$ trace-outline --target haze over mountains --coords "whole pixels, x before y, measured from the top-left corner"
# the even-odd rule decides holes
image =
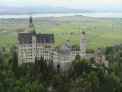
[[[94,9],[85,9],[87,8],[83,9],[79,8],[79,9],[72,8],[60,7],[55,7],[43,5],[39,5],[41,6],[26,6],[28,7],[24,6],[20,7],[12,6],[0,6],[0,14],[21,14],[30,12],[35,13],[84,13],[99,12],[121,12],[121,10],[116,10],[112,9],[112,11],[110,7],[110,9],[96,9],[98,8]]]
[[[74,9],[62,7],[55,7],[40,5],[42,6],[34,6],[20,7],[6,6],[0,6],[0,14],[6,14],[17,13],[15,14],[26,13],[30,12],[37,13],[80,13],[84,12],[82,13],[87,12],[95,12],[91,10],[81,9]]]

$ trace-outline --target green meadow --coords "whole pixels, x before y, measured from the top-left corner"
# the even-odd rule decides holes
[[[122,43],[122,19],[102,18],[92,18],[80,16],[76,16],[72,17],[68,17],[52,18],[43,18],[33,19],[35,26],[36,32],[39,33],[53,33],[55,36],[55,46],[57,46],[64,42],[68,40],[70,40],[72,44],[80,45],[80,36],[82,31],[85,31],[87,35],[87,49],[95,49],[99,47],[104,47],[113,45],[120,44]],[[18,33],[16,30],[20,29],[25,31],[23,32],[27,32],[28,31],[28,20],[27,18],[26,22],[20,23],[10,23],[12,22],[6,23],[0,23],[0,46],[5,46],[10,45],[17,44],[17,39]],[[36,20],[38,20],[38,23],[36,23]]]

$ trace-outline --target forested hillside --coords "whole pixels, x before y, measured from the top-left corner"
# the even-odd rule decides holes
[[[20,65],[21,66],[18,65],[17,56],[16,52],[13,50],[11,50],[11,53],[0,53],[0,92],[46,92],[50,89],[54,91],[52,92],[122,92],[122,45],[119,45],[115,46],[108,47],[104,50],[103,50],[106,55],[106,58],[109,64],[110,65],[99,65],[95,63],[95,59],[93,58],[92,58],[89,60],[81,59],[79,55],[77,55],[75,60],[72,63],[71,67],[67,73],[63,74],[54,70],[52,65],[53,61],[50,61],[49,65],[47,65],[46,61],[44,61],[43,57],[39,60],[35,59],[35,63],[28,63]],[[94,65],[95,67],[92,66]]]

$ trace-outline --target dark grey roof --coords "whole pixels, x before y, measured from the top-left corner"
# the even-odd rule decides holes
[[[36,34],[36,42],[39,43],[54,43],[54,35],[52,34]],[[33,34],[31,33],[19,33],[18,36],[18,40],[20,44],[27,44],[32,43],[32,38]]]
[[[54,43],[54,35],[52,34],[38,34],[36,35],[37,43]]]
[[[26,43],[27,44],[32,43],[32,33],[19,33],[18,36],[18,40],[20,44],[22,44]]]
[[[30,13],[29,23],[33,23],[33,21]]]
[[[82,34],[86,35],[85,31],[82,31]]]
[[[96,53],[102,53],[102,49],[101,48],[97,48],[96,51]]]

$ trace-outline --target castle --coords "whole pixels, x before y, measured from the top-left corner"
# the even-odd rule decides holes
[[[88,58],[94,57],[96,58],[96,62],[98,62],[99,63],[104,61],[105,60],[105,56],[102,54],[100,49],[97,49],[96,53],[94,53],[90,54],[86,53],[86,40],[87,42],[86,33],[84,31],[81,33],[80,42],[80,49],[78,50],[74,48],[72,48],[72,46],[69,40],[60,45],[59,47],[55,48],[54,45],[55,43],[54,34],[36,34],[36,33],[33,22],[32,18],[30,15],[29,21],[28,32],[26,33],[18,33],[18,60],[19,64],[33,62],[35,62],[35,58],[40,59],[42,56],[47,62],[49,61],[53,61],[53,65],[56,70],[60,69],[61,72],[63,72],[67,70],[71,63],[75,58],[78,53],[82,58],[90,59]]]

